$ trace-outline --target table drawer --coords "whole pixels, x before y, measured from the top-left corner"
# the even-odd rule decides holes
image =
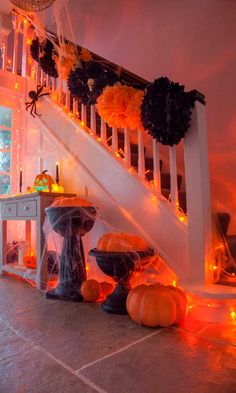
[[[35,200],[29,200],[31,201],[27,201],[19,202],[18,207],[18,217],[33,217],[37,216],[37,201]]]
[[[13,203],[6,203],[8,204],[4,204],[2,210],[2,218],[15,217],[17,216],[17,204]]]

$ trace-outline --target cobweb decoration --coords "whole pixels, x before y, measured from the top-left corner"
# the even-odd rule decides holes
[[[53,4],[55,0],[10,0],[12,4],[25,11],[32,12],[38,12],[43,10],[47,8]]]

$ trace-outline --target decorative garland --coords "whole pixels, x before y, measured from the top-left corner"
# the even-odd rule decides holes
[[[99,95],[100,95],[105,87],[109,85],[113,85],[118,79],[115,73],[111,70],[103,66],[99,63],[92,61],[82,62],[83,68],[77,68],[70,73],[68,79],[68,87],[73,97],[78,97],[83,104],[88,105],[95,104]]]
[[[65,44],[61,44],[60,49],[58,56],[57,55],[53,55],[52,57],[56,64],[56,66],[58,73],[62,78],[66,80],[73,67],[76,63],[78,59],[78,53],[76,45],[69,43]]]
[[[140,107],[142,100],[144,94],[142,90],[138,90],[132,87],[128,86],[123,86],[119,84],[114,85],[106,87],[101,95],[97,98],[97,108],[99,114],[110,127],[125,128],[135,129],[140,127],[141,123],[140,114]]]
[[[141,108],[141,116],[143,127],[157,140],[164,145],[172,146],[179,143],[189,128],[191,119],[191,109],[194,104],[194,99],[191,94],[184,92],[184,86],[181,86],[177,83],[171,82],[167,77],[161,77],[148,85],[146,89]]]
[[[130,86],[110,68],[102,63],[93,60],[92,55],[87,49],[83,48],[77,54],[77,47],[70,43],[62,44],[60,49],[58,49],[59,57],[54,51],[53,44],[48,38],[36,38],[31,42],[30,50],[32,58],[38,62],[45,73],[56,78],[59,73],[62,78],[68,80],[68,87],[72,97],[78,97],[83,104],[88,105],[93,105],[97,103],[98,113],[110,127],[125,128],[127,127],[131,129],[142,128],[146,129],[152,137],[162,144],[172,146],[178,144],[184,136],[190,126],[191,114],[195,99],[199,99],[194,92],[184,92],[185,87],[171,81],[166,77],[162,77],[147,85],[144,92],[140,89]]]
[[[58,73],[56,69],[56,64],[54,59],[53,58],[53,54],[54,48],[52,43],[47,39],[42,42],[41,43],[38,37],[32,41],[30,48],[30,52],[33,59],[38,62],[43,71],[50,76],[57,78],[58,77]]]

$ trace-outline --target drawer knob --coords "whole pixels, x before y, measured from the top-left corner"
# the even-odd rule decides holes
[[[24,208],[22,208],[26,211],[30,209],[29,208],[28,206],[24,206]]]
[[[8,211],[11,212],[11,208],[8,208]]]

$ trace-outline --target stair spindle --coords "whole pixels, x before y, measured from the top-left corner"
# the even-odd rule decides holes
[[[91,105],[90,108],[90,127],[91,131],[95,136],[96,134],[96,114],[95,105]]]
[[[142,130],[138,129],[138,172],[139,176],[143,179],[145,179],[145,164],[144,147],[144,134]]]
[[[66,93],[65,102],[65,106],[68,111],[70,111],[70,92],[67,86],[65,86]],[[64,80],[63,82],[65,82]]]
[[[76,117],[78,116],[78,109],[77,111],[78,107],[78,103],[76,98],[73,98],[73,116]]]
[[[13,74],[17,74],[17,66],[18,50],[18,32],[15,28],[14,33],[13,54],[13,59],[12,72]]]
[[[159,193],[161,193],[161,180],[160,161],[160,151],[159,144],[154,138],[153,141],[153,174],[154,186],[155,190]]]
[[[178,196],[178,190],[177,173],[177,169],[176,152],[176,148],[175,146],[171,146],[170,148],[169,146],[169,155],[170,169],[171,197],[171,202],[173,206],[178,208],[179,207]]]
[[[61,77],[59,75],[58,90],[58,98],[59,104],[62,104],[63,90],[63,82]]]
[[[7,58],[8,42],[8,38],[6,34],[4,37],[3,45],[2,62],[2,68],[5,72],[7,69]]]
[[[106,124],[102,118],[101,119],[101,139],[102,143],[106,144],[107,136]]]
[[[125,128],[124,131],[124,155],[125,162],[126,162],[129,167],[131,163],[131,156],[130,139],[130,130],[127,128]]]
[[[27,38],[27,27],[25,23],[23,25],[23,36],[22,53],[22,68],[21,73],[22,77],[26,77],[27,73],[27,42],[26,44]]]
[[[87,114],[86,107],[83,103],[81,106],[81,121],[82,121],[84,126],[87,126]]]
[[[116,127],[112,127],[112,150],[113,152],[117,152],[118,150],[118,131]]]

